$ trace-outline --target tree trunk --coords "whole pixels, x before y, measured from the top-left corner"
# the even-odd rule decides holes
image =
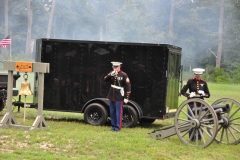
[[[26,43],[25,54],[29,57],[33,56],[31,54],[31,45],[32,47],[31,42],[32,42],[31,37],[32,21],[32,11],[31,4],[31,0],[28,0],[27,6],[28,22],[27,37]]]
[[[103,39],[103,30],[104,26],[103,22],[100,22],[99,29],[99,36],[101,42]]]
[[[173,34],[173,28],[174,14],[174,6],[175,0],[171,0],[171,8],[170,13],[169,26],[169,30],[168,33],[171,41]]]
[[[5,0],[5,37],[8,36],[8,0]]]
[[[55,7],[56,0],[52,0],[52,4],[50,14],[49,21],[48,22],[47,35],[47,36],[45,37],[50,38],[51,29],[52,25],[53,18]]]
[[[221,64],[222,49],[223,43],[223,29],[224,13],[224,0],[221,0],[220,5],[220,9],[219,20],[219,24],[218,39],[218,48],[217,52],[216,65],[217,68],[220,68]]]
[[[53,38],[57,37],[56,36],[56,17],[55,15],[53,22],[54,20],[54,25],[53,34]]]

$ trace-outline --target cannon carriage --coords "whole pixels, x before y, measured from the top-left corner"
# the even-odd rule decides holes
[[[207,147],[214,141],[218,143],[229,144],[238,144],[240,141],[240,103],[233,99],[227,98],[223,98],[216,101],[211,105],[202,99],[195,98],[193,99],[189,99],[183,102],[178,108],[175,115],[174,121],[174,125],[164,127],[154,131],[149,135],[154,138],[161,139],[176,135],[184,144],[194,146],[199,146],[203,148]]]

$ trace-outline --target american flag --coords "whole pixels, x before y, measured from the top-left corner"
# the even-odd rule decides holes
[[[7,37],[3,39],[0,43],[0,47],[1,45],[4,49],[5,48],[9,45],[11,45],[11,41],[10,36],[9,34]]]

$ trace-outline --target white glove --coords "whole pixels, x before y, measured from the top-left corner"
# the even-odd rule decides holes
[[[124,103],[128,103],[128,99],[124,99]]]
[[[112,76],[117,75],[117,72],[115,71],[113,71],[109,74]]]
[[[189,96],[191,98],[196,96],[196,93],[195,92],[191,92]]]
[[[198,92],[200,95],[205,96],[205,94],[203,90],[199,90]]]

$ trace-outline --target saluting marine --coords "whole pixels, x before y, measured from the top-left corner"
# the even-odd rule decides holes
[[[120,69],[122,63],[120,62],[111,62],[113,66],[113,70],[104,77],[104,81],[109,81],[111,82],[111,86],[108,94],[107,97],[110,101],[110,115],[112,127],[111,130],[116,131],[120,131],[122,127],[122,114],[123,108],[122,110],[123,102],[128,104],[128,100],[130,96],[131,90],[131,86],[130,81],[127,74]]]
[[[194,68],[193,71],[195,76],[187,81],[187,82],[181,90],[181,94],[188,98],[192,98],[197,97],[202,99],[211,97],[210,96],[210,94],[207,83],[205,80],[201,79],[201,77],[203,73],[205,70],[200,68]],[[187,91],[189,88],[189,93],[187,93]]]

